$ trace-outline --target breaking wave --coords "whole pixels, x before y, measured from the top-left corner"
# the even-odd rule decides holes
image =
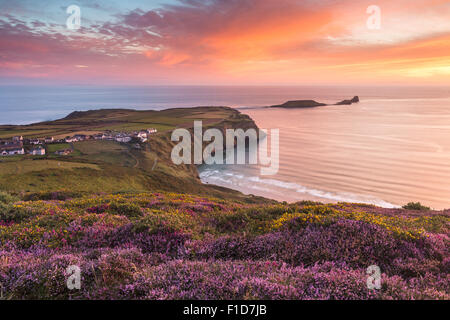
[[[203,167],[199,170],[201,182],[214,184],[231,188],[246,193],[251,190],[260,191],[255,193],[263,196],[276,195],[274,198],[282,198],[284,195],[287,198],[296,198],[298,201],[303,200],[302,196],[308,195],[314,197],[336,202],[366,203],[386,208],[398,208],[398,206],[389,202],[366,195],[359,195],[351,193],[341,192],[338,193],[311,188],[292,182],[286,182],[274,179],[261,178],[255,175],[247,175],[243,173],[235,173],[228,170],[221,170],[214,168]]]

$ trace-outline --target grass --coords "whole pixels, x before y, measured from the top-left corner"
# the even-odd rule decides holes
[[[158,132],[166,131],[171,130],[175,128],[175,126],[173,125],[158,123],[149,122],[143,123],[130,122],[130,123],[121,124],[103,127],[107,130],[118,131],[127,132],[138,131],[143,129],[154,128],[158,130]]]
[[[5,190],[16,194],[42,192],[69,191],[85,193],[102,192],[139,192],[152,190],[159,191],[189,192],[193,194],[212,196],[253,202],[269,201],[263,198],[245,196],[239,192],[220,187],[201,184],[195,165],[174,165],[170,157],[173,144],[170,140],[170,129],[177,127],[190,128],[193,124],[193,120],[204,120],[205,126],[216,124],[219,129],[223,124],[230,128],[237,125],[249,126],[253,123],[249,118],[230,108],[206,107],[202,108],[187,108],[158,111],[141,111],[116,109],[110,110],[98,110],[74,113],[63,119],[24,126],[0,126],[0,136],[16,135],[20,132],[26,138],[40,132],[40,137],[51,136],[59,136],[63,137],[80,132],[103,132],[110,129],[129,131],[154,127],[160,130],[158,134],[151,135],[149,142],[142,145],[143,150],[136,150],[129,144],[121,144],[114,141],[91,140],[69,144],[49,144],[47,154],[41,162],[31,160],[39,158],[30,156],[0,159],[0,164],[12,163],[3,167],[4,171],[0,181],[0,190]],[[66,149],[73,145],[74,152],[68,156],[58,156],[53,153],[57,150]],[[18,163],[25,159],[32,162]]]
[[[67,149],[71,149],[71,148],[70,144],[66,143],[59,143],[57,144],[50,144],[46,145],[48,154],[49,153],[53,153],[60,150]]]
[[[7,156],[0,156],[0,163],[10,162],[19,161],[25,158],[27,156],[25,155],[11,155]]]
[[[129,147],[126,145],[118,143],[114,141],[102,141],[93,140],[80,142],[74,144],[75,151],[79,153],[79,158],[90,162],[112,164],[128,167],[134,166],[137,162],[129,155]]]
[[[83,155],[91,155],[101,153],[118,153],[123,152],[129,150],[126,146],[118,143],[114,141],[92,140],[85,141],[79,142],[74,143],[74,148],[79,151]]]
[[[26,173],[43,171],[55,169],[60,170],[71,170],[77,168],[89,168],[98,170],[100,168],[93,164],[86,163],[68,162],[53,160],[42,160],[24,159],[26,160],[12,162],[0,163],[0,176],[4,177],[4,176],[13,174],[18,175]]]
[[[45,129],[46,130],[41,130],[31,129],[29,130],[25,129],[11,130],[3,126],[1,127],[0,128],[0,138],[3,139],[10,138],[14,136],[20,136],[20,135],[28,137],[44,137],[53,132],[53,130]]]
[[[52,135],[55,139],[63,139],[67,137],[69,135],[69,136],[80,135],[93,135],[98,134],[103,132],[104,131],[93,130],[95,131],[90,130],[87,130],[83,131],[71,131],[70,134],[69,134],[66,132],[60,133],[62,132]],[[74,129],[73,127],[72,130]]]
[[[218,123],[224,119],[231,118],[236,116],[236,111],[230,108],[210,107],[202,108],[189,108],[171,109],[159,111],[143,111],[116,109],[108,109],[74,113],[65,118],[54,121],[45,122],[28,125],[6,125],[0,126],[0,138],[10,138],[14,136],[21,135],[27,138],[46,137],[46,136],[63,137],[76,134],[81,132],[88,133],[96,133],[108,130],[114,130],[133,131],[152,127],[162,131],[167,131],[179,126],[192,125],[193,120],[206,120]]]

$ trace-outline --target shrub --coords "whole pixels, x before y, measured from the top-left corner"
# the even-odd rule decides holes
[[[19,202],[2,192],[0,204],[0,282],[8,299],[289,299],[450,299],[449,275],[450,261],[449,231],[450,219],[446,211],[439,215],[419,214],[400,209],[386,209],[350,204],[321,205],[308,202],[293,204],[247,204],[168,193],[149,193],[118,195],[97,195],[63,201],[41,201]],[[67,265],[78,265],[82,271],[82,290],[70,291],[66,287]],[[382,289],[368,291],[366,268],[373,264],[378,265],[382,273]]]
[[[406,205],[403,206],[403,209],[413,210],[422,211],[428,211],[431,209],[428,207],[424,206],[419,202],[411,202]]]
[[[133,232],[138,233],[146,232],[150,234],[171,233],[176,232],[183,231],[185,228],[184,224],[181,218],[180,218],[175,215],[161,212],[162,213],[152,213],[138,220],[133,223]]]
[[[216,229],[220,232],[226,233],[226,232],[242,230],[246,225],[249,221],[249,218],[246,212],[226,213],[218,212],[213,215],[214,225]]]
[[[126,216],[130,218],[142,216],[143,215],[140,207],[132,203],[126,203],[112,202],[109,207],[110,211],[117,214]]]
[[[319,205],[323,205],[323,203],[315,201],[307,200],[304,200],[294,203],[299,206],[308,206]]]
[[[19,201],[19,199],[13,196],[8,193],[1,191],[0,192],[0,203],[8,204],[9,203],[13,203]]]
[[[318,224],[312,223],[299,228],[294,226],[293,230],[285,229],[278,232],[274,232],[255,237],[251,236],[227,236],[212,240],[193,244],[192,253],[205,259],[240,260],[248,259],[257,260],[272,259],[285,262],[295,266],[302,264],[308,266],[329,261],[346,264],[351,267],[358,268],[363,268],[373,264],[380,266],[384,272],[407,277],[412,273],[416,276],[418,268],[410,272],[412,258],[417,259],[416,263],[425,266],[427,259],[433,260],[440,266],[445,252],[438,243],[433,243],[431,239],[422,239],[412,241],[397,239],[387,230],[379,226],[360,221],[339,220],[332,224]],[[422,274],[427,270],[422,267]]]
[[[78,192],[64,191],[57,191],[55,192],[47,192],[29,193],[27,194],[23,197],[24,201],[28,201],[47,200],[65,200],[73,198],[77,198],[83,196],[83,193]]]
[[[10,222],[14,222],[17,223],[22,221],[28,218],[35,216],[37,214],[35,214],[29,210],[21,206],[17,206],[10,204],[5,204],[0,202],[0,221]]]
[[[109,208],[109,204],[102,204],[100,205],[91,207],[85,210],[88,212],[91,213],[100,214],[106,212]]]

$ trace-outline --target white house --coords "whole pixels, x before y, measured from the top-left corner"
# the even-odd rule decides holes
[[[75,137],[67,137],[69,138],[65,138],[65,142],[69,143],[76,142],[79,140]]]
[[[131,137],[125,136],[123,137],[116,137],[116,141],[118,142],[127,143],[131,141],[132,139]]]
[[[138,138],[147,138],[147,132],[145,131],[140,131],[137,135]]]
[[[21,149],[14,149],[10,150],[10,155],[24,155],[25,153],[24,148],[19,148]]]
[[[14,140],[14,142],[6,144],[7,145],[0,146],[0,153],[2,156],[13,155],[21,155],[25,154],[23,146],[23,142],[19,140]]]
[[[30,144],[37,145],[41,144],[41,141],[38,139],[30,139],[29,142]]]
[[[46,153],[45,148],[41,147],[37,147],[39,148],[35,148],[30,151],[30,154],[35,155],[45,155]]]
[[[78,134],[73,137],[76,139],[78,140],[76,141],[83,141],[88,139],[88,136],[79,134]]]
[[[146,131],[140,131],[137,135],[137,139],[138,137],[141,141],[142,142],[146,142],[148,140],[148,136]]]
[[[14,155],[24,155],[25,153],[24,149],[22,148],[5,148],[3,149],[2,149],[0,154],[3,156]]]
[[[103,140],[115,140],[115,138],[111,135],[107,135],[103,134],[102,139]]]
[[[50,143],[54,142],[54,138],[52,137],[47,137],[44,139],[45,143]]]

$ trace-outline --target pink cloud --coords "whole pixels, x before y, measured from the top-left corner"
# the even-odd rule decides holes
[[[332,81],[340,76],[330,71],[337,65],[364,65],[366,69],[362,70],[339,68],[340,73],[348,72],[351,77],[368,78],[371,63],[387,63],[407,57],[411,68],[420,58],[441,59],[447,56],[441,49],[448,48],[450,26],[445,23],[445,16],[450,10],[449,2],[437,0],[397,1],[380,0],[379,4],[382,8],[384,29],[378,32],[368,31],[365,25],[367,17],[366,4],[352,1],[244,0],[184,0],[178,5],[167,5],[155,10],[143,11],[138,9],[118,16],[105,23],[93,23],[77,32],[69,32],[61,26],[34,20],[26,22],[9,14],[0,19],[0,76],[29,77],[41,73],[48,78],[143,83],[175,82],[185,79],[189,83],[196,81],[209,83],[213,81],[234,83],[234,78],[247,82],[268,79],[282,82],[307,79],[321,71],[320,79]],[[431,19],[433,23],[417,20],[422,15]],[[75,66],[89,66],[81,69]],[[442,40],[432,42],[437,37]],[[330,70],[326,75],[322,70]]]

